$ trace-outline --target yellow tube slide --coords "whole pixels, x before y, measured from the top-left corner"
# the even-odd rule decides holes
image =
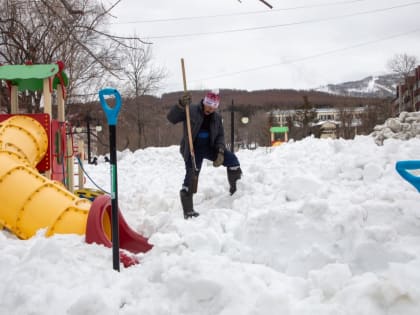
[[[48,137],[43,127],[36,120],[24,115],[16,115],[0,123],[0,225],[2,225],[22,239],[31,238],[40,228],[46,228],[46,235],[49,236],[56,233],[68,233],[85,234],[88,213],[91,205],[90,200],[79,198],[67,191],[60,183],[50,180],[39,174],[35,167],[44,156],[48,148]]]

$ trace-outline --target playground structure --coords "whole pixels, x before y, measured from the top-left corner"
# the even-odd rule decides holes
[[[57,233],[86,235],[86,241],[90,243],[95,242],[111,248],[112,234],[109,225],[111,218],[111,197],[104,195],[94,201],[79,197],[73,193],[74,177],[73,169],[75,150],[72,139],[72,134],[67,132],[69,127],[65,120],[64,101],[68,82],[63,63],[40,65],[0,65],[0,80],[5,80],[10,90],[11,114],[0,116],[0,226],[4,227],[21,239],[29,239],[40,229],[46,229],[46,237]],[[118,209],[120,220],[120,248],[133,253],[146,252],[152,248],[147,239],[129,228]],[[44,114],[18,114],[18,93],[25,90],[42,91],[44,110]],[[130,256],[121,250],[120,258],[124,265],[128,266],[137,262],[134,256]],[[57,110],[57,118],[52,120],[52,92],[56,90]]]
[[[270,128],[271,142],[271,146],[278,146],[282,144],[283,142],[287,142],[288,140],[288,134],[289,130],[287,126],[274,126]],[[281,136],[282,134],[283,136],[283,137]]]

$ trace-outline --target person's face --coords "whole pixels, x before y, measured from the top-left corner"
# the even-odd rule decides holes
[[[209,115],[213,113],[216,109],[215,107],[209,106],[204,104],[204,110],[203,110],[205,115]]]

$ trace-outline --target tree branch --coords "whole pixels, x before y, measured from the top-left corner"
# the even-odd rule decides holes
[[[60,1],[69,13],[73,15],[83,15],[84,13],[84,11],[80,10],[76,10],[72,9],[72,7],[68,4],[66,0],[60,0]]]

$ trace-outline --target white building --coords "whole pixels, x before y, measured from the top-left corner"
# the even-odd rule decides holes
[[[350,120],[350,127],[354,127],[357,134],[357,127],[361,125],[362,121],[360,117],[365,111],[365,107],[351,107],[347,108],[319,108],[315,109],[316,117],[310,127],[315,127],[320,129],[320,138],[336,138],[338,128],[345,119],[341,119],[341,115],[346,114],[346,121]],[[270,113],[270,119],[272,126],[288,126],[288,120],[291,119],[295,126],[299,127],[296,123],[295,115],[302,110],[276,110]]]

